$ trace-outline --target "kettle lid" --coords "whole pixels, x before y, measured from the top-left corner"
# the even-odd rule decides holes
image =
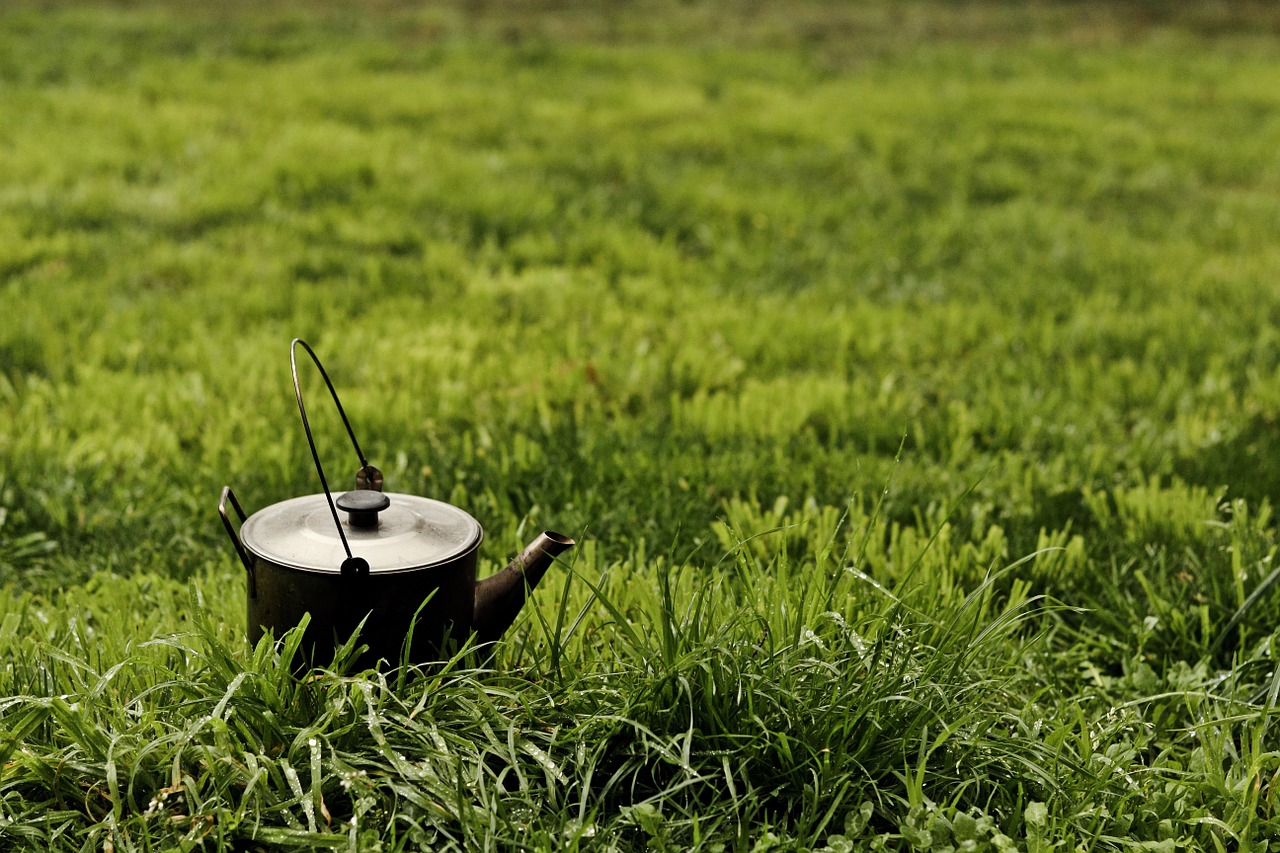
[[[376,512],[374,524],[358,518],[355,512],[341,522],[352,554],[367,560],[371,573],[392,572],[433,567],[453,561],[478,547],[483,535],[480,524],[461,508],[440,501],[407,494],[385,493],[390,504]],[[240,536],[245,548],[262,559],[289,568],[338,574],[348,555],[334,522],[334,516],[325,494],[315,494],[275,503],[253,514],[243,523]],[[335,495],[341,508],[348,494],[358,503],[355,492]]]

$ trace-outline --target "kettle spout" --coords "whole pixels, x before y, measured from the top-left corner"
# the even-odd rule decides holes
[[[514,621],[526,599],[526,590],[532,590],[541,579],[557,555],[571,548],[575,543],[573,539],[550,531],[541,534],[514,560],[504,569],[477,583],[472,624],[479,642],[485,644],[496,642]]]

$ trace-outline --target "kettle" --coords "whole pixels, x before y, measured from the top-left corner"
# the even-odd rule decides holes
[[[557,557],[575,544],[573,539],[551,531],[542,533],[504,569],[477,582],[477,556],[484,533],[479,523],[463,509],[431,498],[382,491],[383,474],[366,460],[329,376],[311,346],[298,337],[290,345],[291,372],[302,422],[323,492],[282,501],[246,515],[230,486],[223,487],[217,512],[247,573],[247,634],[254,644],[268,631],[278,637],[310,615],[303,637],[302,653],[315,666],[325,665],[358,627],[360,642],[367,647],[357,664],[370,665],[379,661],[423,663],[444,658],[473,635],[481,646],[496,642],[515,619],[527,596]],[[311,431],[298,378],[297,351],[300,345],[312,359],[330,392],[359,460],[354,489],[334,494],[328,485]],[[238,533],[227,512],[229,504],[240,524]]]

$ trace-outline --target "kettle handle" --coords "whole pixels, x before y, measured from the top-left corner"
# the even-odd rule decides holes
[[[361,464],[357,479],[362,475],[370,482],[377,481],[379,492],[382,480],[381,472],[369,465],[359,445],[333,384],[315,352],[303,338],[293,338],[290,349],[291,370],[296,397],[305,433],[330,512],[347,558],[341,565],[341,571],[344,576],[361,577],[369,575],[369,565],[365,559],[353,555],[338,514],[337,509],[324,473],[305,408],[297,367],[296,348],[301,345],[313,361],[330,393]]]
[[[238,517],[241,525],[247,520],[247,516],[235,496],[230,486],[224,486],[218,506],[218,513],[237,553],[247,571],[249,580],[249,593],[251,597],[256,597],[256,581],[253,561],[235,530],[226,510],[226,504],[230,502]]]

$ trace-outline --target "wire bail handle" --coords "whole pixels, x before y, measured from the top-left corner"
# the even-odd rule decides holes
[[[343,576],[350,577],[368,576],[370,568],[367,560],[353,555],[338,514],[336,505],[326,479],[306,412],[298,375],[296,352],[298,345],[302,346],[311,357],[331,395],[360,463],[356,479],[358,489],[380,492],[383,481],[382,473],[375,467],[369,464],[361,449],[333,384],[315,352],[307,342],[300,338],[293,338],[290,349],[291,372],[297,401],[305,433],[323,490],[347,558],[343,562],[340,569]]]

